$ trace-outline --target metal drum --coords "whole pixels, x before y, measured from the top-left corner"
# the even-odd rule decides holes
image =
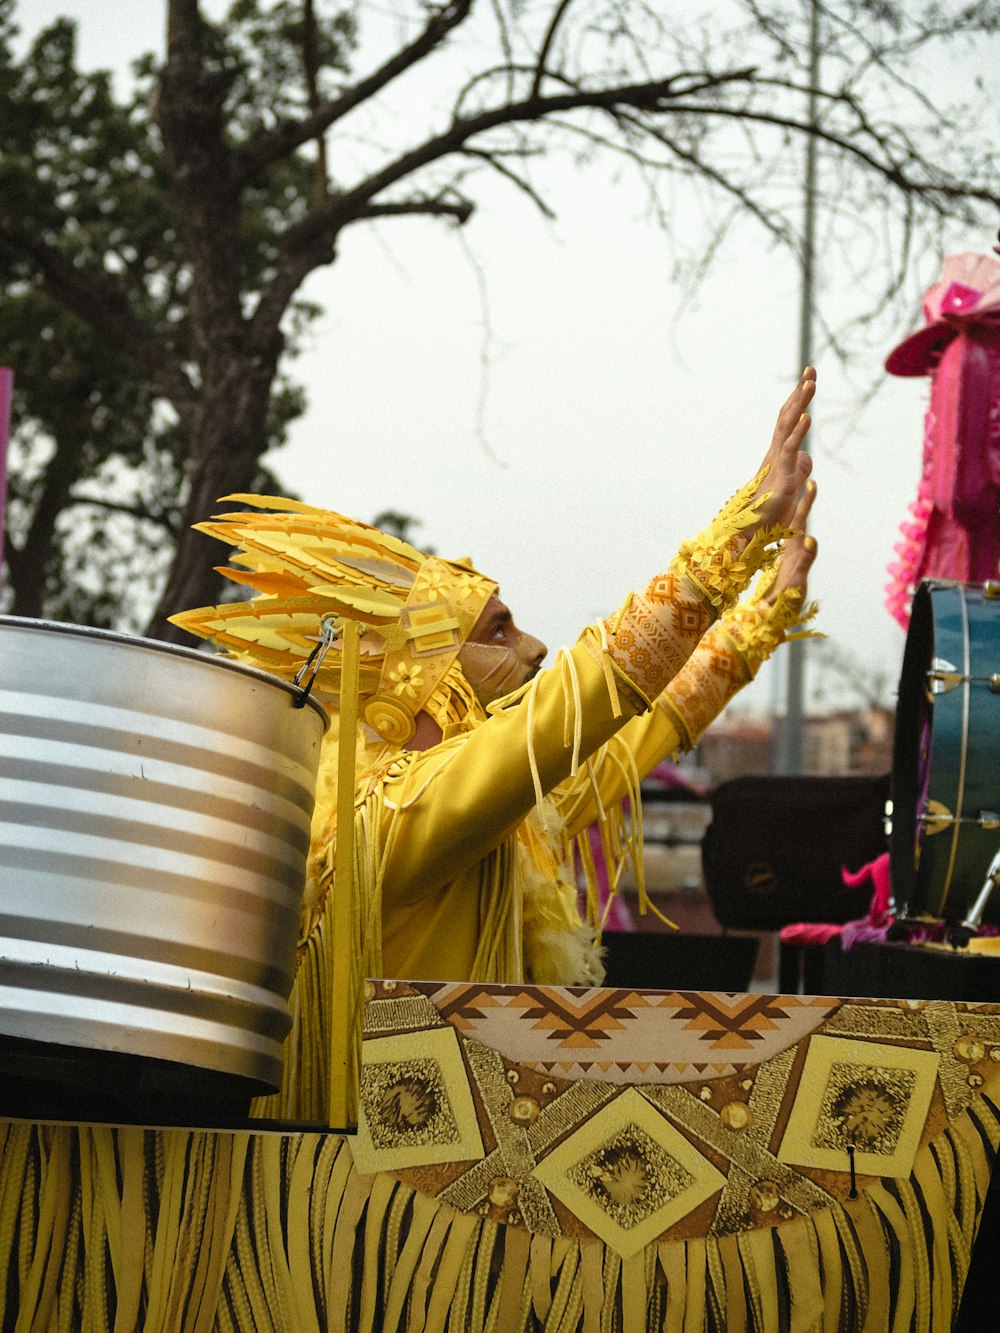
[[[140,638],[43,621],[0,616],[0,1035],[6,1046],[118,1053],[199,1072],[196,1082],[231,1075],[255,1090],[272,1090],[280,1084],[309,832],[325,712],[296,688],[260,671],[217,657]]]
[[[1000,844],[1000,583],[972,584],[925,580],[915,594],[904,655],[896,717],[892,782],[893,804],[890,852],[892,887],[898,916],[905,919],[932,918],[958,924],[969,917]],[[993,895],[980,919],[1000,923],[1000,895]]]

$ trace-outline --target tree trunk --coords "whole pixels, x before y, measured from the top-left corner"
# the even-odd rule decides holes
[[[84,420],[82,411],[74,426],[58,430],[55,437],[55,453],[45,472],[41,491],[26,538],[18,550],[9,540],[7,554],[11,584],[14,591],[11,614],[31,618],[44,618],[47,575],[51,566],[59,557],[60,549],[56,539],[56,525],[69,500],[72,484],[76,480],[87,440],[87,422],[81,430],[80,422]]]
[[[193,530],[192,526],[234,506],[218,504],[221,496],[252,490],[256,483],[260,459],[267,446],[266,421],[268,404],[276,369],[276,356],[263,365],[261,357],[231,358],[223,383],[205,384],[191,439],[192,466],[189,475],[189,488],[174,558],[163,594],[145,632],[152,638],[191,645],[192,636],[167,622],[170,615],[219,601],[222,583],[214,568],[224,558],[217,541]]]

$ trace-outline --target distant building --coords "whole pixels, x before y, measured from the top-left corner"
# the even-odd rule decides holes
[[[886,708],[840,709],[806,718],[803,725],[803,767],[805,773],[819,775],[879,774],[891,771],[894,713]],[[698,743],[695,756],[698,767],[711,787],[735,777],[766,774],[772,770],[772,723],[770,718],[736,714],[721,717]]]

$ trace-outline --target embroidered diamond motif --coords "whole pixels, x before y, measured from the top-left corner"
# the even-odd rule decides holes
[[[538,1164],[532,1174],[584,1224],[623,1257],[630,1257],[723,1188],[726,1179],[688,1140],[635,1089],[631,1088],[585,1121]]]

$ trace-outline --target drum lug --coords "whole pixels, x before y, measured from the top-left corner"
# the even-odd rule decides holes
[[[1000,813],[992,811],[984,810],[979,813],[978,821],[979,827],[985,830],[995,830],[1000,829]]]
[[[992,693],[1000,693],[1000,673],[993,673],[989,678],[989,688]]]
[[[931,835],[941,832],[954,823],[954,816],[948,808],[938,801],[930,800],[927,805],[926,811],[917,816],[918,820],[923,823],[925,835]]]
[[[964,674],[957,671],[953,664],[941,658],[934,658],[930,664],[931,668],[927,673],[926,677],[931,693],[935,695],[944,694],[956,688],[964,682],[966,678]]]
[[[983,593],[984,599],[991,600],[996,600],[1000,599],[1000,581],[993,580],[989,580],[983,583]]]

